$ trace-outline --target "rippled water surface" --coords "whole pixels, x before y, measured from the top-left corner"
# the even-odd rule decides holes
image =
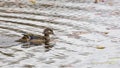
[[[97,4],[92,3],[92,1],[86,0],[87,1],[69,0],[37,0],[37,3],[34,5],[30,3],[25,3],[28,1],[22,1],[22,8],[17,7],[13,2],[9,1],[6,2],[2,0],[0,0],[0,68],[119,68],[120,66],[120,13],[120,0],[106,1],[103,3],[101,2]],[[21,38],[23,33],[28,33],[41,34],[42,36],[42,31],[47,27],[53,28],[54,32],[55,32],[55,36],[51,36],[52,39],[51,44],[55,46],[50,50],[46,52],[46,50],[43,45],[37,46],[33,46],[29,48],[22,48],[23,43],[19,43],[14,41],[20,38]]]

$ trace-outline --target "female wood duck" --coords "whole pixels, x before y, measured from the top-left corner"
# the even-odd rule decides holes
[[[49,35],[52,34],[54,34],[53,30],[50,28],[46,28],[43,32],[44,36],[32,34],[23,34],[23,37],[20,39],[15,41],[18,42],[23,42],[21,43],[29,42],[31,46],[32,45],[41,45],[42,44],[49,45],[50,39]]]

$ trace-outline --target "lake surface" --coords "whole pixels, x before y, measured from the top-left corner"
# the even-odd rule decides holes
[[[97,4],[95,4],[88,0],[84,1],[74,0],[44,0],[36,1],[38,2],[34,5],[25,1],[22,1],[22,8],[17,7],[13,2],[0,0],[1,2],[0,3],[9,3],[9,4],[0,6],[0,59],[0,68],[119,68],[120,66],[120,2],[119,0],[107,1],[103,3],[101,2]],[[38,46],[34,46],[27,48],[22,48],[22,44],[14,41],[20,38],[21,38],[23,33],[31,33],[38,34],[42,35],[43,30],[47,27],[51,28],[55,31],[55,36],[51,36],[52,40],[51,43],[55,46],[50,50],[46,52],[46,50],[43,45]]]

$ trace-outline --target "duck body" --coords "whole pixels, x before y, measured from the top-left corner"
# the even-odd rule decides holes
[[[32,39],[31,41],[30,39],[30,43],[29,41],[30,45],[41,45],[46,42],[44,41],[46,40],[41,39],[43,40],[39,39]]]

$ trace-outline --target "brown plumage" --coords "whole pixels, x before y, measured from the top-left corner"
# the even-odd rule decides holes
[[[30,44],[33,45],[40,45],[46,42],[45,41],[44,39],[40,40],[42,39],[32,39],[31,41],[30,39]]]
[[[20,42],[25,43],[29,41],[30,39],[31,38],[27,35],[24,35],[23,37],[18,40],[16,40],[16,42]]]
[[[95,0],[94,3],[103,2],[105,1],[103,0]]]

